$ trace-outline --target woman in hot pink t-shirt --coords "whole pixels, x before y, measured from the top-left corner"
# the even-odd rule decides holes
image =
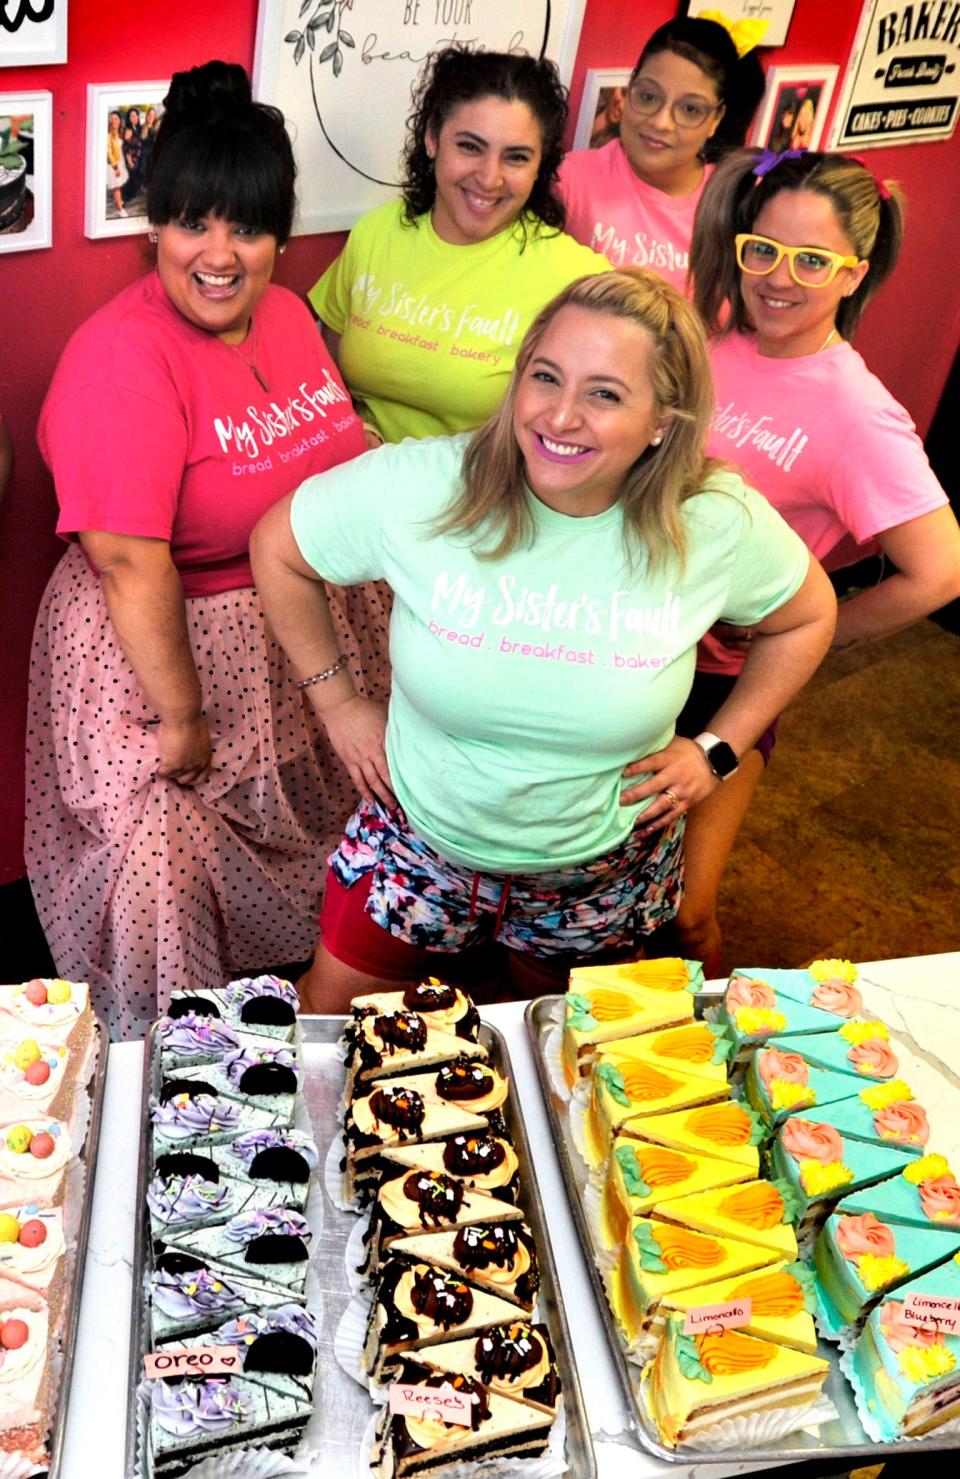
[[[79,328],[65,348],[42,411],[38,438],[57,485],[60,535],[72,542],[51,579],[38,618],[33,647],[27,761],[27,862],[38,910],[60,975],[88,982],[115,1035],[135,1035],[165,1004],[173,987],[220,985],[228,978],[307,958],[313,947],[323,857],[355,802],[349,779],[294,685],[295,675],[265,625],[247,559],[250,531],[264,513],[303,480],[364,451],[363,426],[303,303],[269,278],[292,226],[295,168],[281,114],[253,102],[243,69],[216,62],[175,76],[152,155],[147,191],[157,270],[127,287]],[[358,677],[385,697],[386,605],[374,587],[334,594],[341,650]]]
[[[704,194],[691,252],[696,304],[715,339],[711,358],[716,401],[709,451],[738,465],[748,482],[763,492],[829,571],[879,551],[890,557],[896,573],[840,605],[835,646],[885,636],[907,627],[960,594],[960,530],[908,416],[848,342],[869,299],[894,269],[901,244],[902,218],[898,195],[857,160],[818,152],[789,156],[743,150],[721,163]],[[685,844],[687,892],[676,921],[683,949],[709,961],[720,949],[716,904],[720,878],[773,742],[770,732],[715,792],[688,816]],[[750,631],[726,628],[710,633],[700,644],[695,683],[677,731],[710,746],[705,724],[742,667]]]
[[[566,208],[568,233],[605,256],[614,267],[639,266],[655,271],[683,291],[685,287],[694,217],[711,167],[706,161],[727,148],[741,143],[764,90],[763,73],[754,51],[740,57],[727,29],[713,21],[680,16],[657,29],[646,44],[626,90],[617,139],[566,155],[559,176],[560,192]]]

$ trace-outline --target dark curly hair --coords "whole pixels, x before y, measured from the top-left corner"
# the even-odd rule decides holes
[[[151,225],[162,226],[173,220],[200,219],[209,214],[270,233],[283,246],[290,236],[296,201],[295,193],[296,165],[281,110],[253,101],[249,79],[241,66],[216,60],[173,76],[148,166],[146,181],[147,211]]]
[[[634,71],[635,76],[649,57],[670,51],[695,65],[713,81],[725,110],[715,134],[704,144],[703,155],[708,160],[717,159],[730,149],[743,145],[752,119],[765,90],[765,77],[755,48],[741,58],[729,34],[724,27],[713,21],[684,16],[672,19],[655,30],[646,43]]]
[[[459,105],[489,96],[524,103],[536,119],[541,131],[541,163],[525,209],[546,225],[561,231],[565,224],[565,209],[556,191],[556,176],[563,155],[562,140],[567,120],[568,94],[552,61],[525,55],[471,50],[456,45],[431,55],[414,89],[404,151],[402,191],[406,220],[410,223],[433,208],[436,192],[434,169],[426,148],[427,131],[437,134],[451,114]]]

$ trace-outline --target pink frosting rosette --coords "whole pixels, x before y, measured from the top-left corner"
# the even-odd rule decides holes
[[[842,1161],[844,1147],[842,1138],[836,1129],[828,1124],[807,1122],[797,1118],[790,1118],[786,1122],[781,1133],[781,1144],[796,1160],[815,1160],[825,1165]]]
[[[920,1201],[923,1212],[931,1221],[960,1226],[960,1186],[953,1175],[947,1174],[921,1182],[919,1189]]]
[[[758,1072],[766,1088],[769,1089],[774,1081],[779,1081],[806,1086],[809,1076],[808,1065],[800,1054],[783,1052],[778,1048],[769,1047],[758,1056]]]
[[[810,1005],[839,1016],[848,1017],[859,1016],[863,1010],[862,996],[859,990],[846,981],[831,978],[818,983],[811,996]]]
[[[929,1138],[929,1127],[925,1110],[922,1106],[914,1102],[898,1101],[875,1113],[873,1119],[874,1130],[885,1139],[890,1139],[906,1145],[926,1145]]]
[[[880,1319],[881,1329],[891,1349],[894,1353],[911,1346],[917,1346],[928,1348],[935,1345],[941,1340],[937,1331],[924,1326],[914,1324],[903,1318],[903,1302],[894,1300],[883,1303]]]
[[[868,1212],[861,1215],[846,1215],[839,1218],[836,1235],[837,1243],[846,1258],[851,1258],[869,1254],[885,1257],[894,1256],[896,1251],[895,1237],[891,1229],[878,1220],[874,1214]]]
[[[880,1039],[872,1039],[853,1046],[847,1056],[849,1062],[855,1066],[858,1072],[880,1078],[893,1078],[899,1070],[898,1060],[886,1042]]]
[[[746,1007],[773,1009],[776,1005],[775,991],[766,983],[752,980],[746,977],[737,976],[729,984],[726,995],[726,1004],[728,1011]]]

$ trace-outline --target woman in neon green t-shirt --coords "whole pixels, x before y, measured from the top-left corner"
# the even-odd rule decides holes
[[[402,196],[367,213],[354,228],[343,251],[308,295],[329,346],[364,418],[381,439],[391,442],[474,429],[496,410],[505,392],[523,334],[540,309],[571,280],[606,268],[606,261],[564,233],[564,209],[554,189],[567,113],[566,92],[552,63],[526,56],[449,48],[437,55],[417,86],[408,135]]]

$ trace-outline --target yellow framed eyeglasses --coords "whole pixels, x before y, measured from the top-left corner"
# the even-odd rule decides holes
[[[735,241],[738,264],[742,270],[752,275],[770,275],[786,256],[791,277],[800,286],[825,287],[833,280],[839,270],[846,268],[856,268],[861,260],[855,256],[844,256],[823,248],[808,246],[789,246],[762,235],[747,233],[736,234]]]

